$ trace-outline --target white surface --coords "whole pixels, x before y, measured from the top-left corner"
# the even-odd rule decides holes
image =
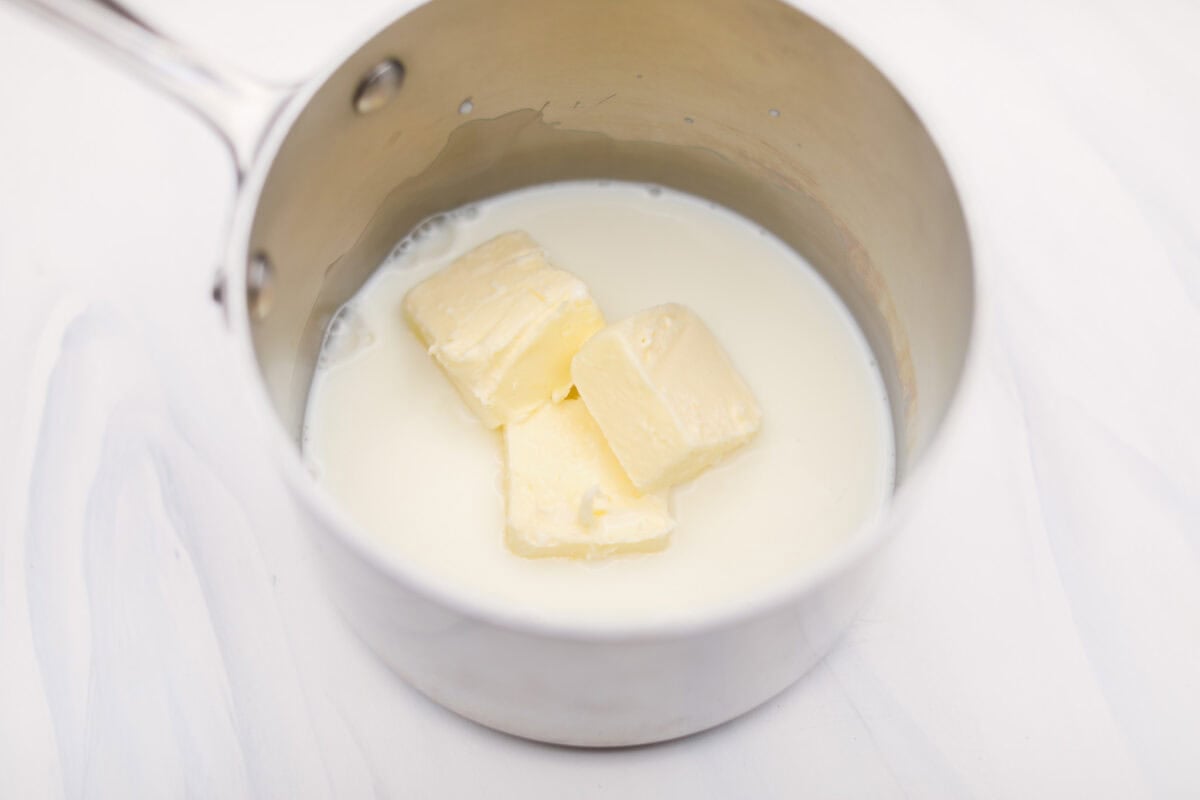
[[[439,710],[387,674],[340,625],[323,597],[306,542],[292,537],[284,495],[227,381],[219,313],[206,299],[232,189],[223,151],[185,114],[7,7],[0,8],[0,643],[0,794],[7,796],[392,796],[649,797],[942,796],[1194,796],[1200,792],[1200,210],[1198,5],[1190,3],[958,3],[813,0],[805,5],[851,38],[904,87],[944,148],[964,192],[985,290],[979,368],[948,446],[941,498],[921,509],[924,524],[897,543],[884,586],[842,645],[798,685],[757,712],[711,733],[663,746],[610,752],[557,750],[496,735]],[[189,1],[153,15],[191,40],[274,75],[300,75],[386,11],[384,0],[338,5]]]

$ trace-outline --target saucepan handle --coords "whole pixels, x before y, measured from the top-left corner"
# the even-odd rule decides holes
[[[268,85],[231,67],[202,56],[164,35],[116,0],[7,0],[48,20],[57,27],[83,39],[98,52],[123,65],[128,71],[174,98],[198,115],[226,144],[233,158],[239,184],[250,168],[270,126],[294,91],[294,87]]]

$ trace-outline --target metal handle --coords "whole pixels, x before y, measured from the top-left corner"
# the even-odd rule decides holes
[[[199,116],[228,146],[234,161],[239,185],[252,164],[267,131],[293,93],[294,87],[269,86],[226,65],[219,65],[163,35],[116,0],[9,0],[83,39],[100,52],[125,66],[132,73],[176,99]]]

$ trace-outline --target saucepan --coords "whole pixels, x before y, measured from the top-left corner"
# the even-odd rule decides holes
[[[114,0],[16,0],[99,47],[194,110],[228,144],[240,186],[225,260],[213,288],[240,354],[233,378],[253,384],[268,444],[316,541],[333,596],[350,625],[404,679],[447,708],[490,727],[538,740],[584,746],[630,745],[673,738],[711,727],[753,708],[794,682],[832,646],[868,593],[890,537],[905,524],[905,509],[936,494],[936,483],[922,480],[968,363],[974,310],[973,262],[966,225],[953,182],[934,142],[906,100],[864,56],[829,29],[782,0],[434,0],[411,7],[299,88],[275,89],[205,60],[155,32]],[[305,470],[299,450],[303,411],[324,331],[336,310],[360,287],[399,239],[429,216],[532,184],[597,177],[655,183],[707,198],[756,221],[807,258],[848,305],[874,351],[887,388],[896,436],[897,490],[882,523],[859,533],[818,566],[730,607],[683,622],[562,623],[465,597],[380,549],[336,509]]]

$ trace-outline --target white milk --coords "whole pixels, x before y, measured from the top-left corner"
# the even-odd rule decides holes
[[[879,514],[892,488],[894,455],[885,392],[868,345],[840,300],[796,253],[746,219],[694,197],[662,189],[623,183],[569,183],[528,189],[484,202],[427,225],[400,245],[333,323],[312,388],[306,422],[305,453],[320,483],[346,513],[389,553],[438,579],[453,592],[487,598],[544,618],[668,618],[736,600],[803,572]],[[763,412],[762,430],[753,442],[672,495],[677,527],[665,552],[589,562],[561,559],[523,559],[505,548],[500,435],[477,422],[401,318],[401,301],[408,289],[474,246],[511,229],[524,229],[543,245],[552,263],[581,277],[610,322],[664,301],[689,305],[710,326],[757,397]]]

